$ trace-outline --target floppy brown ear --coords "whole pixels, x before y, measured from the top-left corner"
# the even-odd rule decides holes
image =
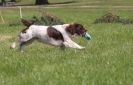
[[[21,19],[21,23],[22,22],[24,26],[28,27],[32,25],[34,22],[29,20]]]
[[[75,33],[75,26],[72,24],[70,24],[67,28],[66,26],[66,31],[70,33],[72,35],[76,34]]]

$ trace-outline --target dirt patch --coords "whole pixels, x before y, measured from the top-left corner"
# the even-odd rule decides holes
[[[12,36],[6,35],[0,35],[0,42],[3,41],[4,41],[8,40],[12,38]]]

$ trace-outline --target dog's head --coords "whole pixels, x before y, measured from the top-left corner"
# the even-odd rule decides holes
[[[83,26],[83,25],[76,23],[72,23],[74,24],[70,24],[70,25],[66,27],[66,31],[70,34],[72,35],[76,34],[80,36],[83,36],[86,32],[87,31]]]
[[[85,28],[84,29],[83,25],[76,23],[72,24],[69,24],[66,28],[66,30],[69,34],[74,35],[76,34],[85,38],[88,40],[92,39],[91,38],[90,34],[89,34]]]

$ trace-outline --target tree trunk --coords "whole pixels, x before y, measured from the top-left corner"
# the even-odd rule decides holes
[[[49,4],[48,0],[36,0],[35,4],[38,5],[42,5]]]
[[[3,6],[7,5],[6,4],[6,1],[5,0],[1,0]]]
[[[11,0],[11,2],[16,2],[16,0]]]

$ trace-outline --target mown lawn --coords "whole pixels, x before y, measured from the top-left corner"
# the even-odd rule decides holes
[[[40,15],[47,12],[58,17],[67,23],[76,22],[83,24],[86,28],[91,33],[92,37],[92,41],[87,41],[81,37],[77,37],[72,39],[81,45],[87,47],[83,50],[78,50],[67,48],[64,51],[59,48],[55,47],[36,42],[26,47],[23,54],[18,49],[13,50],[9,49],[10,44],[14,41],[15,37],[19,31],[23,29],[23,25],[9,26],[9,23],[16,22],[14,21],[19,21],[19,13],[18,9],[1,9],[4,18],[6,23],[4,25],[0,20],[0,78],[0,85],[133,85],[133,75],[132,77],[133,68],[133,25],[111,24],[93,24],[94,20],[104,14],[108,12],[108,9],[73,9],[64,8],[54,9],[22,9],[24,18],[30,18],[34,15]],[[125,10],[120,10],[114,9],[116,10],[110,11],[121,16],[125,18],[133,18],[133,11]]]

